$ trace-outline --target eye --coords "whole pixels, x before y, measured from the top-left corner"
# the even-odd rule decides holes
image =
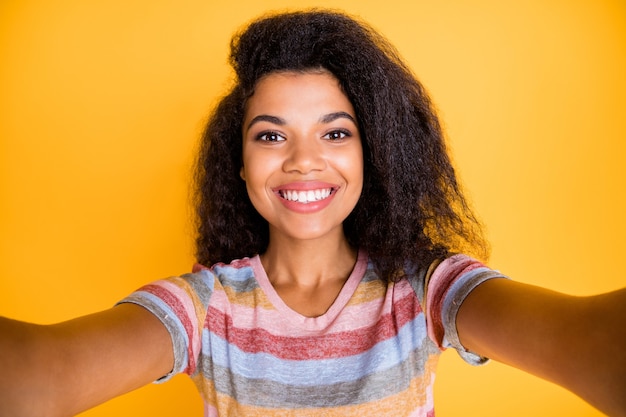
[[[263,131],[265,132],[261,132],[256,136],[256,140],[268,142],[280,142],[286,140],[286,138],[279,133],[274,131]]]
[[[340,129],[338,130],[334,130],[329,132],[325,135],[322,137],[332,141],[336,141],[344,139],[348,137],[352,136],[350,132],[346,130]]]

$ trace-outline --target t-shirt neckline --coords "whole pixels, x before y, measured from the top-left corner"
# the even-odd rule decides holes
[[[297,312],[288,306],[278,294],[270,281],[258,255],[250,259],[250,264],[253,269],[256,280],[268,299],[277,310],[289,321],[297,323],[308,330],[318,330],[326,327],[335,320],[335,319],[348,303],[355,292],[365,273],[367,266],[367,256],[364,251],[359,250],[354,268],[330,308],[322,315],[315,317],[307,317]]]

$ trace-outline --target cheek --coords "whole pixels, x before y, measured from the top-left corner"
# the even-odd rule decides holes
[[[364,165],[362,152],[358,149],[343,156],[339,162],[346,176],[348,176],[350,181],[363,184],[363,177]]]
[[[352,173],[353,179],[352,181],[355,186],[353,188],[357,202],[361,197],[364,185],[364,162],[362,156],[358,159],[352,161]]]
[[[268,180],[271,174],[271,170],[269,164],[263,161],[263,158],[251,158],[243,160],[243,166],[240,171],[240,175],[245,182],[248,196],[251,201],[257,210],[259,210],[259,204],[263,202],[267,194],[267,188]]]
[[[249,199],[256,211],[264,217],[265,210],[264,207],[266,207],[264,195],[264,189],[263,184],[261,184],[256,176],[248,170],[243,169],[242,172],[246,178],[245,183],[247,195]]]

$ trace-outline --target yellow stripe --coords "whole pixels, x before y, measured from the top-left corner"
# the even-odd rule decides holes
[[[251,308],[275,309],[270,302],[261,288],[256,288],[252,291],[246,292],[236,292],[233,288],[226,286],[228,287],[223,287],[224,292],[231,303]]]
[[[352,416],[356,417],[386,415],[408,415],[413,411],[426,405],[428,401],[427,391],[433,387],[435,371],[439,357],[436,353],[427,360],[423,374],[413,379],[408,389],[399,393],[371,403],[328,408],[288,409],[281,408],[279,409],[250,406],[239,404],[230,396],[215,393],[213,381],[205,380],[199,375],[194,376],[193,378],[205,401],[218,409],[220,415],[242,415],[256,417],[309,417],[313,416],[336,417]]]
[[[386,284],[379,280],[375,280],[373,281],[367,282],[359,284],[354,294],[347,305],[353,305],[360,304],[372,301],[376,299],[382,299],[386,290]]]

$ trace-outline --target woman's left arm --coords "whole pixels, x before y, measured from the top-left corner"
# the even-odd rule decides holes
[[[576,297],[505,279],[491,279],[480,285],[470,293],[460,308],[457,318],[457,329],[461,342],[468,350],[515,367],[560,385],[570,390],[603,412],[613,416],[626,416],[626,288],[605,294],[586,297]]]

